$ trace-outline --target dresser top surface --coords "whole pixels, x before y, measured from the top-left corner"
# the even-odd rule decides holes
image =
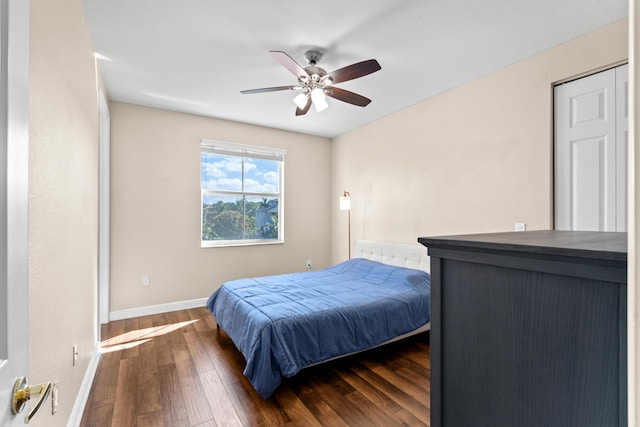
[[[464,250],[465,248],[475,250],[479,249],[565,256],[604,259],[615,261],[627,261],[627,233],[611,232],[542,230],[541,231],[511,232],[461,235],[445,236],[423,237],[418,238],[418,242],[429,248],[451,249]]]

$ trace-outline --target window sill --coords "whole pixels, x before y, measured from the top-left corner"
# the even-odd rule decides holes
[[[251,246],[274,245],[280,244],[284,244],[284,240],[272,239],[274,240],[253,240],[231,241],[201,241],[201,248],[211,248],[230,247]]]

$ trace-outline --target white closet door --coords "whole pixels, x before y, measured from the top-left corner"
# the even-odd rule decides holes
[[[567,230],[616,231],[616,71],[613,69],[555,87],[555,217],[556,229]]]

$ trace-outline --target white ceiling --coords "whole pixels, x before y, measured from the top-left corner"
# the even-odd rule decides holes
[[[628,0],[325,0],[317,2],[302,0],[83,0],[88,23],[99,60],[99,68],[111,100],[132,103],[328,137],[336,136],[585,33],[628,16]],[[319,114],[312,108],[306,116],[295,117],[294,92],[287,91],[242,95],[239,90],[297,84],[296,78],[270,56],[268,50],[283,50],[305,67],[304,52],[310,48],[326,50],[325,56],[318,65],[329,71],[367,59],[376,58],[383,69],[373,74],[335,85],[373,99],[364,109],[329,98],[329,108]]]

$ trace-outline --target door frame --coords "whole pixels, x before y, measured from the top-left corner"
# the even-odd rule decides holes
[[[97,336],[101,340],[100,325],[110,322],[110,115],[108,105],[102,88],[99,88],[100,139],[99,144],[99,231],[98,266],[98,309]]]

